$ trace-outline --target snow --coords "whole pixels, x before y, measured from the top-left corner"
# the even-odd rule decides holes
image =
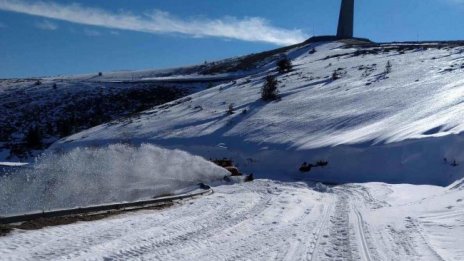
[[[0,162],[0,167],[19,167],[28,165],[28,163],[16,162]]]
[[[258,66],[246,71],[221,72],[203,75],[201,66],[155,71],[106,73],[99,77],[85,76],[62,78],[76,80],[92,77],[92,81],[120,82],[135,79],[139,81],[205,81],[216,79],[227,81],[229,76],[236,79],[124,119],[103,124],[58,141],[49,149],[53,156],[47,156],[24,175],[9,175],[0,179],[0,213],[121,201],[173,193],[200,181],[214,184],[214,194],[191,200],[178,201],[174,206],[160,210],[146,210],[112,216],[101,220],[29,230],[17,229],[0,238],[0,257],[7,260],[86,260],[90,259],[147,260],[463,260],[464,209],[463,96],[464,47],[454,43],[394,43],[375,46],[348,45],[342,42],[308,43],[277,51],[257,62]],[[191,154],[209,158],[232,158],[243,172],[252,172],[257,179],[252,183],[226,184],[217,181],[227,173],[213,164]],[[266,103],[260,100],[260,92],[265,76],[275,74],[279,83],[280,101]],[[294,71],[277,75],[276,57],[286,54],[292,60]],[[330,165],[302,174],[297,170],[302,162],[314,163],[326,159]],[[230,59],[223,63],[233,68],[241,59]],[[148,144],[190,152],[169,151]],[[236,111],[231,115],[226,113],[231,103]],[[392,63],[392,72],[385,71],[387,62]],[[330,79],[335,70],[340,79]],[[119,145],[121,141],[132,145]]]
[[[282,182],[267,180],[258,180],[251,183],[217,186],[214,194],[189,201],[181,201],[173,207],[161,210],[146,210],[114,216],[101,220],[44,228],[39,230],[15,231],[4,237],[0,237],[0,254],[4,260],[60,260],[64,259],[83,260],[91,259],[197,260],[463,260],[462,243],[464,202],[455,200],[464,198],[463,191],[441,187],[409,185],[394,185],[382,183],[350,184],[332,187],[330,192],[319,192],[314,189],[316,184],[302,180],[298,182]],[[417,200],[420,193],[425,199]]]
[[[185,152],[177,150],[167,150],[148,144],[137,147],[120,144],[115,144],[106,147],[98,148],[78,148],[67,153],[45,155],[41,158],[30,168],[17,170],[14,174],[0,177],[0,215],[9,215],[66,208],[82,207],[99,204],[131,201],[178,193],[181,190],[199,183],[208,183],[219,180],[228,175],[227,171],[197,156],[193,156]]]
[[[191,95],[186,99],[153,108],[122,122],[101,125],[66,138],[52,145],[52,149],[67,149],[80,146],[109,144],[123,140],[121,129],[135,143],[149,142],[167,147],[178,148],[209,158],[233,157],[245,172],[259,172],[260,177],[281,179],[297,175],[299,165],[305,161],[329,160],[329,167],[312,173],[315,180],[338,183],[376,181],[394,183],[430,184],[446,186],[464,176],[464,170],[459,163],[464,161],[462,132],[464,128],[462,117],[464,106],[462,95],[464,91],[462,46],[437,44],[385,44],[373,47],[350,46],[340,42],[325,43],[310,43],[287,50],[284,54],[293,60],[294,71],[278,76],[281,101],[266,103],[260,100],[260,91],[265,76],[277,73],[274,60],[246,76]],[[230,103],[235,107],[235,113],[229,116],[226,112]],[[332,80],[331,75],[337,69],[341,79]],[[386,72],[386,65],[389,61],[392,65],[391,73]],[[449,166],[455,160],[460,166]],[[309,52],[314,47],[317,53]]]
[[[179,68],[158,70],[126,71],[95,73],[82,75],[16,79],[0,79],[0,136],[0,161],[31,161],[51,144],[62,137],[112,120],[116,120],[146,109],[225,82],[248,75],[254,71],[259,64],[254,64],[253,71],[245,71],[235,68],[244,57],[239,57],[201,65]],[[29,129],[38,127],[42,135],[43,148],[32,150],[24,140]]]

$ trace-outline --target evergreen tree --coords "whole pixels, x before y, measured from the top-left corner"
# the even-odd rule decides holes
[[[274,76],[270,75],[265,78],[265,82],[262,88],[261,92],[261,96],[264,101],[270,101],[278,99],[278,83]]]
[[[280,74],[286,73],[291,71],[293,67],[291,61],[286,57],[277,62],[278,69]]]

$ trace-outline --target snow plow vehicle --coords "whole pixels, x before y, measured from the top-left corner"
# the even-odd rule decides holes
[[[253,178],[253,174],[245,175],[244,174],[240,172],[240,170],[236,167],[231,159],[223,158],[224,159],[220,159],[210,160],[215,164],[228,170],[231,175],[231,177],[244,177],[243,181],[247,182],[251,181],[255,178]]]
[[[315,163],[317,164],[313,164],[305,162],[299,167],[299,171],[302,173],[306,173],[311,171],[313,169],[311,168],[319,167],[323,168],[329,165],[328,161],[322,160],[320,160]]]

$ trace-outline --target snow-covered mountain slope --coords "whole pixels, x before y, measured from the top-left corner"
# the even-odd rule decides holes
[[[462,215],[464,204],[462,191],[432,186],[394,185],[380,183],[350,184],[329,188],[324,192],[319,192],[325,187],[321,184],[315,187],[303,182],[285,183],[267,180],[259,180],[249,183],[214,187],[215,193],[192,201],[180,202],[173,207],[161,210],[147,210],[109,217],[103,220],[77,223],[34,230],[16,230],[0,238],[0,254],[3,260],[86,260],[90,259],[143,260],[443,260],[462,260],[464,256],[462,235],[464,231]]]
[[[36,152],[40,151],[58,139],[103,123],[123,117],[184,96],[205,88],[206,84],[181,83],[177,84],[163,83],[122,83],[43,79],[39,80],[0,80],[0,159],[8,160],[26,159]]]
[[[399,183],[403,182],[447,185],[462,177],[464,172],[459,162],[464,162],[464,155],[462,151],[464,123],[462,116],[464,112],[464,47],[457,43],[422,43],[367,45],[352,45],[341,42],[308,43],[285,50],[285,54],[291,59],[294,68],[290,73],[278,74],[274,61],[248,76],[222,84],[168,104],[161,105],[120,122],[105,124],[66,138],[53,145],[55,149],[64,149],[79,146],[105,144],[129,139],[132,143],[151,142],[170,147],[180,148],[210,158],[232,157],[244,171],[254,172],[259,176],[289,178],[299,175],[298,169],[303,160],[312,163],[318,160],[329,160],[329,168],[315,169],[310,173],[315,179],[338,182],[351,181],[382,181]],[[263,102],[260,94],[264,79],[267,75],[276,75],[281,99],[273,102]],[[230,103],[234,108],[234,114],[226,113]]]
[[[282,52],[301,45],[297,45],[245,56],[205,63],[200,65],[178,68],[158,70],[107,72],[97,72],[83,75],[50,77],[27,79],[12,79],[0,80],[0,160],[30,160],[58,139],[106,122],[119,119],[127,116],[182,97],[189,94],[232,80],[268,69],[280,56]]]

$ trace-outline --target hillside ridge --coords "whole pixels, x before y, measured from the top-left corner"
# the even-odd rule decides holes
[[[149,142],[169,147],[180,148],[207,158],[232,157],[248,172],[260,172],[267,177],[288,178],[297,177],[299,165],[305,161],[329,160],[330,167],[310,174],[317,180],[343,182],[382,181],[394,183],[408,182],[413,183],[448,185],[463,175],[460,165],[452,167],[443,160],[464,162],[464,156],[459,152],[464,124],[461,118],[464,108],[463,98],[460,94],[464,91],[464,81],[461,76],[464,71],[464,48],[460,42],[442,42],[373,44],[361,45],[337,41],[333,42],[310,42],[287,49],[276,58],[288,57],[292,62],[294,70],[282,74],[278,72],[275,59],[263,65],[261,69],[245,76],[190,95],[185,98],[142,112],[121,122],[102,125],[64,139],[53,145],[52,149],[68,149],[78,146],[99,146],[122,141],[137,144]],[[277,102],[262,102],[260,94],[265,77],[275,75],[281,96]],[[226,113],[231,105],[235,113]],[[276,165],[276,159],[286,159]]]

